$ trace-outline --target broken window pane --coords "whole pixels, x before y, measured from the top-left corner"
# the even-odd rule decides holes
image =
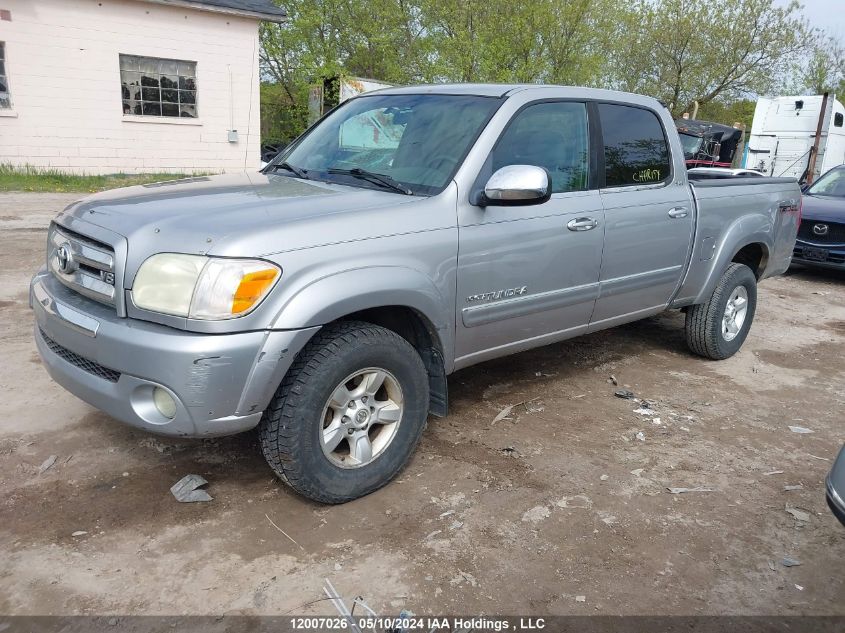
[[[121,80],[121,95],[124,115],[187,117],[193,118],[197,117],[196,100],[196,62],[182,61],[120,54]]]

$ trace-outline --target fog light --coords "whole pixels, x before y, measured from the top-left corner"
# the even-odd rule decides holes
[[[153,398],[155,406],[160,414],[169,419],[173,419],[176,414],[176,403],[172,396],[165,390],[159,387],[153,389]]]

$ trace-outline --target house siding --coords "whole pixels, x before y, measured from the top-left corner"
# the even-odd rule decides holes
[[[6,64],[12,109],[0,111],[0,163],[52,167],[77,173],[194,172],[224,172],[255,168],[259,165],[260,123],[258,70],[258,20],[132,0],[0,0],[0,8],[11,11],[11,21],[0,21],[0,41],[6,42]],[[119,53],[197,62],[197,119],[123,116]],[[232,127],[238,131],[239,142],[229,143],[227,133]]]

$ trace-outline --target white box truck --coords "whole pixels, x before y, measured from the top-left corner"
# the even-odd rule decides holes
[[[787,96],[758,99],[753,120],[744,167],[761,171],[766,175],[780,177],[793,177],[802,182],[813,180],[833,167],[845,163],[845,108],[832,94],[825,99],[823,95],[809,96]],[[812,160],[817,130],[821,130],[814,166]]]

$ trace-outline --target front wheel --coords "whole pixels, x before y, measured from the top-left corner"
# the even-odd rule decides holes
[[[279,477],[303,496],[324,503],[341,503],[366,495],[383,486],[397,475],[416,447],[426,423],[429,399],[428,376],[419,354],[406,340],[390,330],[362,322],[345,322],[325,327],[308,343],[284,379],[260,423],[261,446],[266,460]]]
[[[695,353],[714,360],[722,360],[734,355],[741,347],[748,334],[755,314],[757,298],[756,278],[750,268],[742,264],[735,263],[730,265],[720,279],[710,298],[703,304],[691,306],[686,313],[685,329],[688,346]]]

